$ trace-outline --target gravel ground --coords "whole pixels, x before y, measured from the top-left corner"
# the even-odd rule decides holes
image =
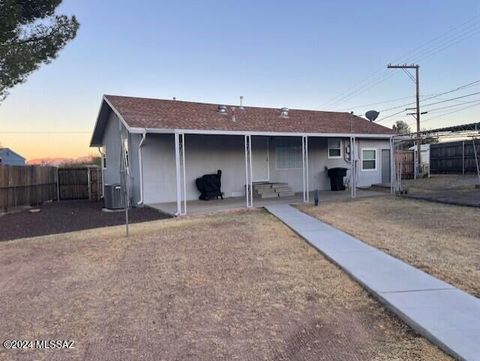
[[[300,206],[300,209],[406,262],[475,296],[480,298],[480,209],[468,207],[448,205],[423,201],[390,197],[379,197],[377,198],[359,199],[352,202],[323,203],[320,207]]]
[[[39,206],[40,212],[36,213],[31,213],[26,210],[19,211],[19,212],[0,215],[0,241],[7,240],[68,232],[93,228],[124,224],[125,220],[125,212],[102,212],[103,202],[77,201],[62,201],[49,203]],[[131,223],[143,222],[165,218],[169,218],[170,216],[148,207],[131,209],[129,213],[129,219]]]
[[[111,227],[0,243],[0,339],[71,339],[76,341],[74,350],[0,350],[0,360],[284,360],[431,360],[440,361],[451,359],[387,311],[344,273],[272,216],[262,210],[233,212],[206,216],[195,216],[132,225],[130,239],[123,238],[123,227]]]

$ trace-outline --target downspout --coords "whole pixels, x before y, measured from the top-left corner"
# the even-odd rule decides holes
[[[101,164],[100,166],[102,178],[102,198],[104,198],[104,191],[105,187],[104,176],[104,165],[105,153],[102,152],[101,147],[97,147],[99,154],[100,152],[101,158]]]
[[[139,144],[139,152],[138,150],[139,158],[139,163],[140,191],[140,199],[137,203],[137,205],[143,205],[144,199],[143,177],[143,167],[142,150],[144,142],[146,138],[146,129],[145,129],[142,134],[142,138]]]

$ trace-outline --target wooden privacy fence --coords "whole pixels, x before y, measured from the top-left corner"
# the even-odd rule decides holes
[[[32,166],[10,166],[4,165],[0,167],[0,210],[6,210],[10,208],[14,208],[20,206],[28,206],[41,204],[43,202],[57,199],[57,169],[54,167]]]
[[[87,199],[95,201],[100,200],[102,193],[102,181],[101,170],[97,167],[67,167],[63,168],[58,168],[58,191],[60,200],[74,200]]]
[[[430,172],[433,174],[456,174],[477,173],[477,167],[474,148],[476,150],[478,159],[480,162],[480,141],[478,138],[475,142],[475,148],[472,140],[459,141],[455,142],[431,144],[430,149]]]
[[[100,199],[102,195],[102,179],[101,170],[97,167],[60,168],[44,166],[5,166],[0,166],[0,211],[21,206],[36,206],[44,202],[62,200],[80,200],[82,199],[96,201]]]
[[[408,150],[398,150],[395,152],[396,156],[396,165],[397,173],[401,173],[401,179],[414,179],[414,151]]]

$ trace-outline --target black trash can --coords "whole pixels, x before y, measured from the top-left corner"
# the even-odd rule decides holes
[[[347,168],[339,167],[334,167],[336,168],[332,168],[328,169],[328,175],[330,179],[331,186],[331,190],[334,191],[338,191],[345,190],[343,179],[346,175],[347,171]]]

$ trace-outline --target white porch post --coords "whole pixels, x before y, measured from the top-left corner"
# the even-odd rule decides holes
[[[183,214],[185,215],[187,214],[187,210],[186,189],[186,174],[185,153],[185,135],[183,132],[181,135],[181,148],[182,160],[183,190]]]
[[[253,180],[252,171],[252,137],[249,135],[245,135],[245,196],[246,204],[247,208],[253,208],[253,185],[252,178]]]
[[[357,156],[356,145],[356,141],[355,137],[351,137],[350,139],[351,151],[350,150],[351,156],[351,163],[352,167],[351,172],[351,182],[350,180],[351,186],[351,198],[356,198],[356,170],[357,162],[356,164]]]
[[[396,170],[395,169],[395,141],[393,137],[391,137],[390,140],[390,193],[393,194],[395,193]]]
[[[185,152],[184,148],[185,144],[185,137],[183,133],[175,133],[175,152],[176,174],[176,193],[177,209],[176,216],[186,215],[186,185],[185,162]]]
[[[303,181],[303,201],[305,202],[309,202],[309,171],[308,150],[308,136],[302,136],[302,169],[303,175],[302,173]]]
[[[246,208],[253,208],[253,194],[252,173],[252,169],[251,146],[251,135],[244,135],[245,147],[245,174]]]

